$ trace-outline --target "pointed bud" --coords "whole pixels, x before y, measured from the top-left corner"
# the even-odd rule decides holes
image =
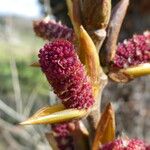
[[[34,67],[38,67],[36,68],[40,67],[40,66],[39,62],[34,62],[29,66]]]
[[[92,86],[93,86],[94,96],[97,97],[98,92],[99,94],[100,82],[100,77],[103,73],[102,69],[100,65],[99,56],[96,48],[92,40],[84,28],[81,25],[80,30],[80,58],[83,63],[85,66],[87,70],[87,74],[88,74],[91,80]]]
[[[143,63],[145,64],[138,65],[134,67],[130,67],[125,69],[122,69],[119,71],[131,77],[132,78],[141,77],[139,76],[149,75],[150,73],[150,63]]]
[[[97,127],[96,133],[93,144],[92,150],[96,150],[98,149],[100,145],[107,143],[114,140],[115,138],[115,113],[113,109],[111,104],[108,104],[102,115]]]
[[[35,117],[33,118],[39,117],[46,116],[50,114],[64,110],[65,110],[65,107],[61,104],[54,104],[56,105],[44,107],[38,110],[32,117],[32,118]]]
[[[31,117],[25,121],[19,124],[23,125],[40,124],[50,124],[62,122],[74,119],[78,119],[84,117],[87,113],[87,111],[82,109],[83,110],[71,109],[65,109],[64,111],[64,107],[59,109],[59,105],[57,109],[57,105],[56,107],[55,105],[56,109],[53,108],[53,106],[49,106],[51,107],[47,107],[43,109],[43,108],[36,113]],[[55,111],[54,112],[54,113],[51,112]]]

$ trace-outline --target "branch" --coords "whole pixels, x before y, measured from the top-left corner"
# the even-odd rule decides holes
[[[97,126],[98,123],[101,115],[100,106],[101,108],[101,99],[103,91],[103,90],[107,84],[107,80],[108,80],[106,75],[104,74],[103,73],[100,77],[100,85],[98,93],[95,104],[94,108],[89,115],[88,118],[87,117],[90,127],[91,131],[90,132],[91,140],[93,141],[95,134]]]
[[[106,45],[106,46],[103,51],[102,54],[103,56],[103,52],[105,56],[102,57],[106,59],[105,61],[104,59],[105,63],[109,63],[114,57],[116,52],[116,48],[118,37],[122,24],[123,21],[126,14],[127,9],[129,4],[129,0],[121,0],[113,9],[112,14],[108,28],[107,34]]]

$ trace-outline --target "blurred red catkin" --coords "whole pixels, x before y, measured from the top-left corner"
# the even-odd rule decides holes
[[[86,75],[86,74],[85,70],[78,57],[74,49],[74,47],[70,42],[60,39],[62,40],[56,40],[52,42],[47,44],[40,50],[39,55],[39,62],[42,70],[45,74],[49,82],[53,88],[58,97],[62,100],[62,102],[66,108],[75,108],[80,109],[84,108],[86,109],[93,105],[94,101],[94,99],[92,95],[92,88],[89,79]]]
[[[69,128],[69,123],[59,123],[61,124],[52,125],[52,129],[55,135],[55,139],[57,143],[58,148],[61,150],[74,150],[74,145],[73,138],[70,133]]]
[[[126,40],[122,43],[119,44],[117,49],[115,57],[114,56],[113,66],[119,68],[127,68],[129,66],[133,66],[144,63],[149,62],[150,62],[150,32],[146,31],[143,35],[134,35],[131,39],[127,40]]]
[[[75,37],[74,33],[72,29],[67,27],[68,26],[63,25],[60,23],[58,23],[53,20],[54,21],[50,20],[45,19],[41,20],[35,21],[33,23],[33,28],[37,36],[41,37],[42,38],[50,41],[54,39],[62,38],[70,41],[73,42],[73,41]]]
[[[142,140],[136,139],[118,139],[114,141],[103,146],[100,150],[146,150],[146,146],[144,142]]]

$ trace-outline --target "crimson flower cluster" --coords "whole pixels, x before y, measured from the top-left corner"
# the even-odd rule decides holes
[[[68,26],[63,25],[60,23],[58,23],[54,20],[48,20],[44,19],[46,20],[42,20],[34,21],[33,24],[33,28],[37,36],[41,37],[42,38],[50,41],[51,40],[56,39],[63,38],[72,42],[73,41],[75,37],[74,33],[72,29],[67,27]]]
[[[92,106],[94,102],[94,99],[92,93],[92,88],[89,79],[86,74],[85,70],[78,57],[76,53],[73,45],[69,42],[65,40],[61,39],[53,41],[47,44],[40,50],[39,55],[39,62],[43,72],[44,72],[51,86],[53,87],[54,91],[57,95],[62,101],[62,102],[66,108],[75,108],[80,109],[84,108],[86,109]]]
[[[115,57],[114,56],[113,66],[120,69],[121,68],[126,68],[130,66],[134,66],[140,64],[148,62],[150,62],[150,32],[146,31],[143,35],[134,35],[131,39],[127,40],[126,40],[122,43],[119,44],[117,49]]]
[[[149,149],[146,149],[146,145],[145,144],[142,140],[136,139],[125,140],[121,139],[118,139],[114,141],[103,146],[100,150],[147,150]]]

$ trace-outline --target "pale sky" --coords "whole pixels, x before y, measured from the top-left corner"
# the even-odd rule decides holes
[[[0,15],[4,14],[15,15],[23,16],[28,17],[39,17],[40,15],[40,6],[38,4],[37,0],[0,0]]]

